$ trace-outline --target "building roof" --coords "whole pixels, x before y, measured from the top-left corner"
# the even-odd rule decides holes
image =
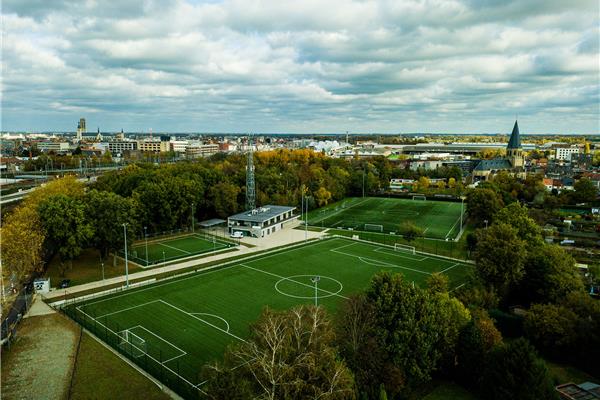
[[[508,149],[514,149],[521,148],[520,134],[519,132],[518,123],[516,120],[508,143],[507,148]]]
[[[501,169],[512,169],[512,165],[507,159],[503,158],[496,158],[489,160],[481,160],[478,165],[474,169],[474,171],[503,170]]]
[[[271,205],[266,205],[258,208],[233,215],[228,218],[232,219],[253,222],[263,222],[268,220],[276,216],[284,213],[289,211],[293,211],[296,207],[285,206]]]
[[[199,222],[199,225],[202,227],[207,227],[205,228],[216,226],[220,224],[226,223],[228,221],[221,219],[211,219],[207,220]]]

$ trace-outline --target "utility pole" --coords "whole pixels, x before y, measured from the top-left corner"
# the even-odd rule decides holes
[[[364,168],[363,166],[363,171],[362,188],[362,196],[364,199],[365,195],[365,173]]]
[[[128,259],[127,240],[127,223],[123,223],[124,233],[125,253],[125,262],[126,282],[126,288],[129,288],[128,268]]]

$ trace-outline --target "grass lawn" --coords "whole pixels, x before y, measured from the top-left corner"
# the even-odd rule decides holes
[[[319,209],[314,210],[308,213],[308,221],[309,225],[334,228],[342,228],[363,231],[377,231],[387,233],[393,232],[401,234],[401,224],[405,222],[411,222],[422,229],[425,237],[441,239],[449,238],[454,239],[460,231],[461,209],[461,203],[451,202],[389,198],[367,197],[369,198],[348,198]]]
[[[66,310],[68,314],[173,389],[187,398],[197,396],[198,374],[202,365],[209,361],[220,358],[228,345],[241,341],[248,335],[248,327],[258,316],[264,306],[280,309],[286,309],[298,304],[315,302],[315,288],[311,278],[320,276],[317,289],[318,302],[333,312],[345,297],[367,287],[373,274],[382,270],[402,273],[407,280],[421,286],[433,271],[447,274],[453,289],[463,284],[472,267],[463,263],[415,254],[377,245],[337,238],[312,242],[306,245],[265,255],[241,259],[221,268],[159,283],[124,293],[68,306]]]
[[[70,286],[72,286],[95,281],[102,280],[102,270],[99,252],[94,249],[85,249],[80,256],[73,260],[71,269],[67,268],[65,272],[61,274],[60,261],[58,256],[54,257],[49,264],[46,273],[50,280],[52,287],[57,287],[63,279],[71,279]],[[122,259],[117,258],[116,266],[113,266],[113,256],[111,255],[104,262],[104,278],[110,278],[120,276],[125,274],[125,265]],[[132,273],[141,271],[141,267],[129,262],[129,272]]]
[[[132,399],[136,398],[148,400],[166,400],[171,398],[155,384],[142,375],[136,370],[85,332],[82,337],[74,373],[70,399],[74,400],[95,399]]]
[[[545,361],[547,366],[553,379],[557,385],[560,384],[572,382],[578,384],[588,381],[598,383],[600,378],[599,377],[595,377],[587,373],[572,366],[566,364],[562,364],[546,360]]]

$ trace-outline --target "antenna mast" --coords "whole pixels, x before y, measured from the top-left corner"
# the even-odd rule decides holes
[[[255,187],[255,180],[253,160],[253,147],[251,137],[249,134],[248,139],[248,147],[249,147],[247,155],[247,165],[246,188],[246,210],[254,210],[256,207],[256,202],[255,198],[256,194]]]

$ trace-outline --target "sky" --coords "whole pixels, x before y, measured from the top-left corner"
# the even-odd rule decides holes
[[[110,131],[199,132],[382,133],[429,132],[478,133],[510,132],[517,116],[522,133],[563,133],[596,134],[600,132],[600,8],[598,0],[422,0],[358,1],[322,0],[270,1],[248,0],[215,1],[155,0],[2,0],[1,131],[75,131],[80,117],[86,118],[89,131]]]

